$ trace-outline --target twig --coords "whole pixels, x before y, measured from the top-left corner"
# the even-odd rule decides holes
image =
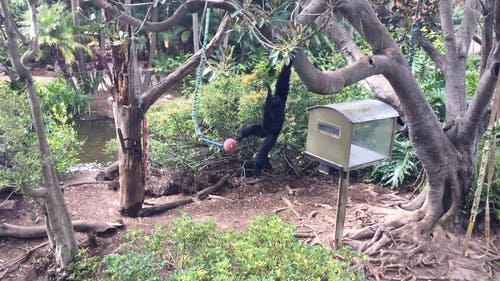
[[[218,189],[219,188],[229,179],[230,175],[228,174],[223,177],[214,185],[206,188],[196,193],[196,197],[199,199],[201,199],[205,197],[210,193]]]
[[[229,174],[221,178],[217,183],[198,192],[197,192],[195,196],[190,197],[154,206],[146,208],[142,208],[139,212],[138,217],[145,217],[162,212],[178,207],[192,203],[209,195],[209,193],[213,192],[222,186],[230,178]],[[226,200],[232,200],[228,199],[224,198]]]
[[[111,182],[109,181],[88,181],[86,182],[81,182],[69,184],[63,186],[63,188],[75,187],[83,185],[98,184],[108,184]]]
[[[210,199],[217,199],[229,201],[233,201],[235,200],[231,199],[220,196],[209,194],[208,197]]]
[[[3,271],[0,275],[0,279],[3,279],[4,276],[12,270],[16,268],[17,268],[16,264],[22,263],[28,259],[36,250],[47,245],[48,243],[49,242],[45,242],[38,245],[27,251],[23,254],[14,260],[12,262],[8,263],[0,269],[0,271],[4,270]]]
[[[284,197],[281,197],[282,200],[287,204],[289,209],[299,218],[301,218],[301,216],[293,207],[293,206],[292,202],[288,199]]]

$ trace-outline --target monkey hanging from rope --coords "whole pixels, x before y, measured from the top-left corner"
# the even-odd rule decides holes
[[[262,175],[262,170],[269,164],[268,154],[276,143],[284,123],[286,102],[289,90],[289,84],[292,64],[291,60],[288,65],[284,65],[276,82],[275,94],[273,95],[271,91],[270,85],[266,83],[267,92],[268,91],[264,107],[262,122],[250,125],[246,125],[241,128],[237,135],[236,141],[232,140],[224,144],[227,151],[235,151],[237,148],[237,142],[239,142],[243,139],[252,136],[257,136],[264,139],[264,140],[255,158],[254,171],[254,175],[258,176]]]

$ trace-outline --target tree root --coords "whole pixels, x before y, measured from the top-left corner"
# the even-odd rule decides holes
[[[435,214],[422,208],[416,211],[402,211],[397,210],[398,214],[388,217],[389,213],[394,213],[395,209],[386,209],[384,214],[377,206],[369,210],[376,212],[377,217],[385,217],[384,221],[366,226],[355,231],[351,230],[347,237],[353,240],[364,240],[363,243],[350,243],[368,256],[370,261],[367,267],[367,278],[375,280],[422,280],[422,276],[427,276],[429,271],[433,271],[437,268],[441,268],[449,274],[441,279],[430,277],[431,280],[448,280],[456,278],[462,274],[452,268],[464,268],[466,274],[468,268],[482,269],[493,281],[496,277],[497,268],[491,260],[497,260],[499,256],[493,251],[487,251],[486,246],[480,241],[476,241],[471,246],[467,256],[461,255],[462,237],[446,230],[446,226],[442,226]]]

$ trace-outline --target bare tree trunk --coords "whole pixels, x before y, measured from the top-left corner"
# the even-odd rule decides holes
[[[194,52],[197,52],[200,48],[199,30],[198,17],[198,13],[193,13],[192,16],[192,23],[193,41],[193,48]]]
[[[90,84],[90,78],[87,69],[84,55],[82,50],[79,47],[76,51],[76,63],[77,75],[78,79],[83,86],[85,92],[91,95],[92,88]],[[81,19],[80,12],[80,0],[71,0],[72,19],[74,27],[78,27],[80,23]]]
[[[157,47],[157,34],[154,32],[150,32],[149,35],[149,52],[148,60],[145,71],[143,81],[143,89],[147,89],[150,86],[152,77],[152,73],[151,68],[153,63],[153,59],[156,57]],[[159,10],[158,12],[158,6],[154,6],[152,10],[151,20],[155,23],[158,19]]]
[[[72,259],[78,250],[78,246],[74,234],[69,214],[59,185],[47,140],[41,112],[40,103],[34,84],[31,71],[24,65],[33,58],[38,50],[38,41],[36,33],[36,27],[35,0],[28,0],[31,18],[31,39],[28,51],[21,57],[18,49],[16,27],[9,10],[6,0],[0,0],[2,14],[4,18],[7,31],[8,41],[8,51],[10,59],[21,80],[25,84],[31,111],[33,125],[37,136],[41,159],[42,159],[42,175],[44,184],[44,188],[37,190],[26,189],[26,193],[42,198],[47,220],[47,233],[52,246],[55,250],[56,261],[60,266],[65,267]]]

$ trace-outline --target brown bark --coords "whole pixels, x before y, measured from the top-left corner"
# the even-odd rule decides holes
[[[0,237],[10,237],[24,239],[31,239],[42,238],[47,237],[47,229],[43,226],[24,226],[14,225],[6,223],[0,223]],[[112,230],[114,230],[123,226],[121,223],[117,223],[111,222],[107,223],[98,221],[90,220],[78,220],[72,222],[73,227],[74,231],[79,232],[106,233]]]
[[[44,188],[37,190],[26,189],[27,194],[36,194],[41,197],[46,215],[47,233],[51,247],[54,248],[56,261],[61,267],[65,267],[72,259],[77,252],[78,248],[65,202],[59,185],[47,140],[40,107],[40,101],[37,95],[31,71],[26,66],[34,57],[38,50],[38,42],[36,22],[36,9],[34,0],[28,1],[28,5],[30,14],[31,26],[30,32],[31,40],[28,49],[21,57],[19,51],[17,40],[18,31],[5,0],[0,0],[1,9],[8,38],[8,51],[10,60],[21,80],[25,85],[26,92],[28,96],[32,118],[33,127],[35,128],[40,154],[42,161],[42,176]]]
[[[107,167],[103,170],[98,173],[95,178],[97,182],[98,181],[112,181],[118,177],[119,173],[119,161],[116,161]]]
[[[194,197],[187,198],[183,198],[178,200],[154,206],[141,209],[138,214],[139,217],[144,217],[149,216],[172,209],[188,204],[195,202],[195,200],[199,200],[205,198],[206,196],[222,187],[227,180],[229,179],[230,175],[226,175],[220,179],[217,183],[198,192],[196,194]]]
[[[160,213],[169,210],[185,205],[189,204],[194,202],[193,198],[183,198],[185,199],[181,199],[166,203],[157,205],[151,207],[143,208],[138,212],[138,216],[141,217],[145,217]]]
[[[346,86],[355,83],[368,76],[380,73],[388,79],[398,96],[406,116],[410,138],[427,174],[428,184],[422,193],[412,202],[404,206],[410,211],[403,216],[384,222],[385,227],[398,228],[390,235],[415,237],[432,230],[436,223],[449,226],[458,213],[459,205],[469,187],[475,172],[476,148],[481,134],[480,125],[484,122],[494,91],[494,86],[498,75],[500,56],[500,48],[496,47],[488,57],[488,61],[473,98],[467,107],[465,95],[465,62],[467,58],[467,49],[472,39],[472,30],[476,29],[479,10],[477,1],[468,1],[465,6],[464,18],[457,30],[453,24],[450,1],[440,1],[441,22],[446,52],[444,56],[436,52],[432,58],[439,64],[445,75],[446,88],[447,120],[449,126],[443,131],[440,124],[412,74],[399,48],[371,8],[369,1],[363,0],[333,1],[335,10],[353,26],[372,48],[372,55],[360,58],[342,69],[326,72],[320,72],[313,67],[302,52],[298,52],[294,65],[297,72],[306,85],[317,93],[324,94],[337,93]],[[364,229],[360,235],[375,237],[363,248],[372,253],[393,240],[389,235],[381,235],[383,228],[377,231]],[[309,4],[320,8],[322,0],[312,0]],[[429,44],[425,49],[430,53],[437,51]],[[496,13],[495,19],[500,18]]]

